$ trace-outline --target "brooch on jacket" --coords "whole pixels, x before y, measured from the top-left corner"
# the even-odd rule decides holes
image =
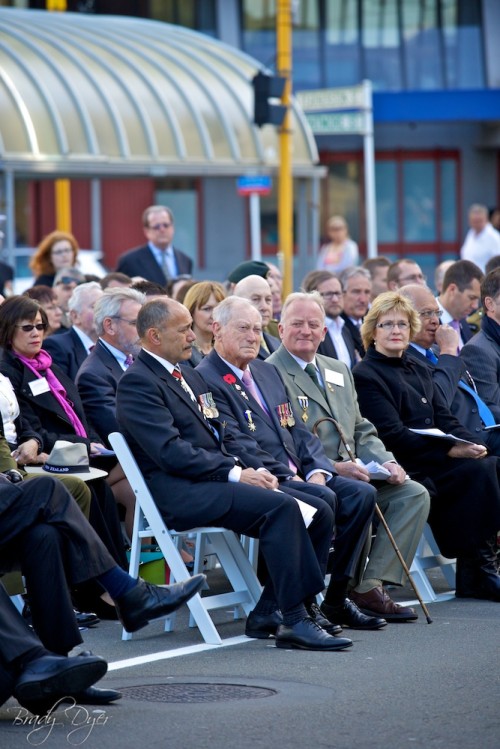
[[[222,379],[228,384],[234,387],[240,394],[245,400],[248,400],[248,396],[241,386],[237,382],[236,378],[232,373],[228,373],[223,375]]]
[[[290,403],[286,402],[277,406],[276,408],[281,427],[285,428],[294,426],[296,422],[293,413],[292,407]]]
[[[208,419],[212,418],[216,418],[220,415],[211,392],[208,392],[198,395],[198,401],[202,412],[204,417]]]
[[[304,423],[306,423],[307,422],[309,417],[307,412],[309,404],[308,403],[308,397],[306,396],[297,396],[300,408],[302,409],[302,413],[301,418]]]
[[[256,431],[256,426],[254,422],[253,421],[252,414],[251,410],[245,410],[244,412],[245,418],[247,422],[249,430],[253,432]]]

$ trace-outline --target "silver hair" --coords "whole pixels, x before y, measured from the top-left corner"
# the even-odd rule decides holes
[[[97,289],[103,291],[99,283],[94,281],[79,284],[73,291],[68,303],[68,310],[80,313],[82,310],[85,303],[85,297],[88,291]]]
[[[126,301],[130,300],[135,301],[142,306],[145,301],[145,295],[133,289],[124,287],[107,288],[96,304],[94,310],[94,317],[97,333],[100,337],[104,333],[103,322],[105,318],[120,316],[121,305]]]
[[[291,292],[286,298],[281,311],[281,319],[285,318],[287,310],[293,302],[300,301],[308,302],[311,301],[316,303],[320,309],[323,321],[325,317],[325,311],[322,298],[316,290],[312,292]]]
[[[365,278],[371,282],[372,281],[370,272],[365,268],[357,266],[353,266],[345,269],[340,275],[340,279],[342,286],[342,290],[345,292],[347,288],[347,282],[352,278],[359,275]]]
[[[212,314],[213,318],[213,321],[218,323],[224,327],[230,322],[236,307],[243,307],[254,312],[257,310],[248,300],[243,297],[229,296],[220,302],[214,309]]]

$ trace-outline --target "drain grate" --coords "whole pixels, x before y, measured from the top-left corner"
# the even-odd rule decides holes
[[[199,703],[251,699],[257,699],[274,696],[278,693],[273,689],[234,684],[182,683],[172,684],[138,685],[140,686],[120,688],[123,698],[140,701],[174,703]]]

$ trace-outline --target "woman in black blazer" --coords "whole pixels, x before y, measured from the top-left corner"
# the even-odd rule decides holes
[[[452,415],[433,383],[432,376],[425,366],[406,356],[406,349],[413,334],[420,329],[420,318],[407,299],[396,292],[386,292],[376,298],[362,326],[363,340],[367,354],[353,370],[360,408],[364,416],[374,423],[383,442],[413,479],[425,485],[431,496],[430,523],[442,553],[449,558],[457,557],[457,596],[484,598],[500,601],[500,578],[496,569],[493,539],[500,525],[500,463],[497,457],[487,457],[487,447],[475,443],[475,438]],[[411,429],[437,429],[454,437],[441,438],[417,434]]]

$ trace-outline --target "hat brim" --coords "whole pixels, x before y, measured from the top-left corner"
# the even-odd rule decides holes
[[[92,467],[91,466],[88,472],[77,473],[73,472],[69,473],[54,473],[44,470],[42,466],[24,466],[22,470],[31,475],[35,474],[36,475],[50,476],[54,478],[66,476],[76,477],[86,482],[94,479],[106,477],[109,472]]]

